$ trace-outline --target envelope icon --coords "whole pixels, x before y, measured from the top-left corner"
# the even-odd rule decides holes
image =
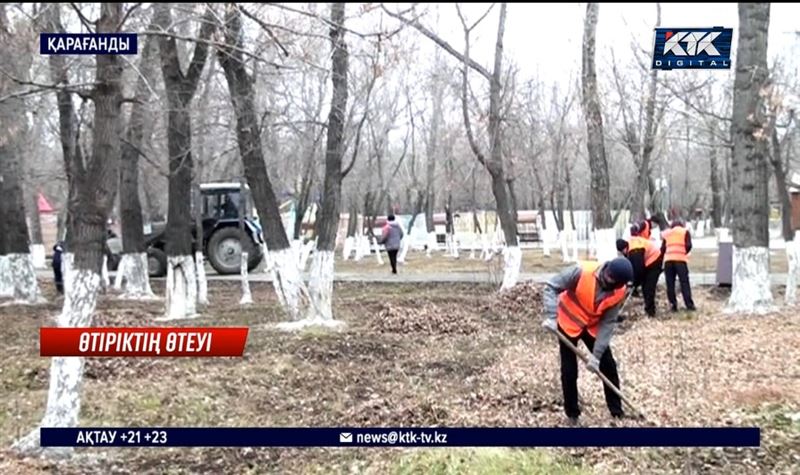
[[[352,434],[351,432],[341,432],[339,438],[340,443],[352,443],[353,439]]]

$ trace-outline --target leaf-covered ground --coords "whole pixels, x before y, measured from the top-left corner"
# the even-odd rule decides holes
[[[502,280],[502,257],[498,254],[490,263],[480,259],[480,250],[474,253],[474,258],[470,258],[470,251],[462,251],[458,259],[445,255],[439,250],[429,259],[424,252],[413,251],[408,253],[407,262],[400,265],[400,274],[454,273],[486,273],[497,274],[498,282]],[[550,257],[544,257],[541,249],[524,249],[522,255],[522,273],[542,273],[555,272],[567,266],[561,259],[560,249],[552,248]],[[378,265],[374,255],[366,256],[357,262],[352,259],[345,261],[341,259],[341,254],[336,255],[336,273],[386,273],[390,270],[388,259],[383,252],[383,265]],[[718,253],[717,249],[696,249],[691,252],[689,265],[691,272],[715,273],[717,269]],[[781,249],[772,249],[770,256],[770,271],[774,273],[786,273],[788,268],[785,251]],[[589,252],[584,247],[578,252],[581,259],[587,258]]]
[[[85,426],[563,426],[556,342],[539,328],[540,291],[530,283],[498,296],[487,286],[457,284],[399,285],[337,284],[335,305],[338,318],[348,323],[342,332],[311,330],[289,335],[272,329],[283,318],[268,283],[252,283],[256,306],[239,308],[239,286],[233,282],[210,283],[211,307],[185,325],[247,325],[251,327],[244,358],[196,359],[125,359],[95,358],[87,360],[81,422]],[[725,291],[696,288],[695,295],[700,311],[651,320],[643,317],[640,300],[632,300],[613,346],[621,372],[622,388],[656,424],[666,426],[761,426],[761,449],[555,449],[549,450],[375,449],[79,449],[70,461],[23,460],[7,450],[0,451],[0,473],[217,473],[751,473],[797,473],[800,455],[800,320],[795,311],[760,317],[722,315]],[[50,305],[36,307],[0,306],[0,446],[7,447],[40,421],[47,392],[49,359],[38,357],[38,327],[51,325],[61,302],[46,285]],[[164,303],[124,303],[108,296],[100,300],[95,325],[154,325]],[[583,370],[579,379],[586,426],[611,425],[603,399],[601,383]]]

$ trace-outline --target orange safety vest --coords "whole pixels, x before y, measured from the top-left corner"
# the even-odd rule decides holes
[[[648,239],[636,235],[629,240],[629,253],[636,250],[644,249],[645,257],[644,262],[646,267],[648,267],[657,261],[661,252],[657,245]]]
[[[592,336],[596,337],[600,321],[605,312],[619,303],[625,298],[626,292],[624,287],[616,290],[610,295],[595,305],[595,298],[597,287],[597,280],[594,273],[600,266],[600,262],[583,262],[581,274],[575,290],[566,290],[559,295],[557,311],[557,323],[569,337],[578,337],[585,328]]]
[[[679,226],[669,230],[664,233],[663,238],[666,242],[666,251],[664,259],[665,262],[688,262],[688,256],[686,252],[685,241],[687,230],[683,227]]]

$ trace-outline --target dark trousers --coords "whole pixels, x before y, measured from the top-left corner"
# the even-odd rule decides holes
[[[658,281],[661,273],[662,262],[659,260],[646,269],[642,285],[642,289],[645,306],[645,311],[648,316],[653,317],[656,315],[656,307],[655,298]]]
[[[561,378],[564,401],[564,409],[567,417],[578,417],[581,413],[579,405],[577,381],[578,377],[578,364],[576,354],[562,342],[559,341],[561,365]],[[619,378],[616,364],[609,346],[602,356],[599,366],[600,372],[604,375],[619,389]],[[621,399],[603,383],[607,406],[612,415],[623,415]],[[595,339],[585,329],[580,336],[574,338],[566,335],[559,326],[559,331],[567,337],[576,346],[579,340],[583,341],[589,351],[593,350]]]
[[[387,252],[391,266],[393,274],[397,274],[397,258],[398,250],[387,250]]]
[[[694,309],[695,307],[692,297],[687,263],[683,262],[670,261],[665,263],[664,270],[667,288],[667,295],[670,305],[673,310],[677,310],[677,302],[675,290],[675,278],[677,276],[680,283],[681,291],[684,303],[687,309]]]
[[[60,259],[53,261],[54,282],[58,292],[63,294],[63,277],[61,267],[61,263]]]

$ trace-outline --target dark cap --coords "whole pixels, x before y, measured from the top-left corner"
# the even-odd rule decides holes
[[[623,257],[618,257],[606,263],[606,270],[608,274],[608,277],[616,283],[627,283],[633,280],[634,275],[633,268],[629,260]]]

